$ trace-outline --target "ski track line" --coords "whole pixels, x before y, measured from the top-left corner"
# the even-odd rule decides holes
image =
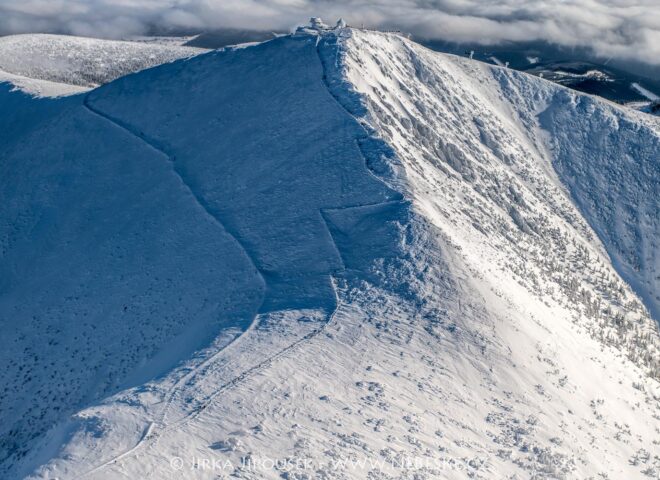
[[[194,420],[210,406],[219,395],[243,382],[258,373],[266,369],[278,360],[282,358],[302,344],[308,342],[322,333],[332,324],[341,306],[341,302],[338,295],[334,277],[331,278],[334,294],[335,292],[336,305],[328,319],[319,327],[308,333],[288,346],[272,355],[256,365],[248,369],[233,379],[221,386],[212,394],[198,407],[181,419],[169,425],[160,432],[164,433],[171,430],[176,430]],[[155,437],[160,436],[156,433]]]
[[[161,432],[154,431],[154,422],[149,423],[140,439],[133,447],[75,478],[81,479],[132,455],[150,440],[157,441],[162,434],[183,427],[200,416],[214,401],[218,396],[264,370],[302,344],[310,341],[322,333],[333,323],[342,304],[338,294],[335,278],[330,276],[335,297],[335,307],[329,318],[323,325],[256,365],[246,370],[236,377],[223,385],[205,400],[201,405],[179,420],[168,425],[164,424],[167,412],[184,379],[190,379],[227,349],[241,340],[249,332],[253,331],[259,320],[259,313],[256,314],[251,325],[231,342],[176,381],[161,416]],[[102,112],[89,104],[89,93],[83,98],[83,105],[87,110],[126,131],[166,157],[173,167],[174,172],[205,212],[229,234],[238,243],[257,270],[266,287],[266,281],[253,259],[237,238],[228,231],[224,225],[210,210],[204,201],[192,189],[177,169],[174,159],[154,143],[138,132],[132,127]],[[366,129],[342,103],[332,91],[327,81],[326,68],[319,50],[320,36],[318,36],[315,47],[322,70],[322,81],[329,94],[342,110],[357,122],[365,136],[355,139],[356,145],[364,163],[367,173],[389,187],[385,181],[377,176],[368,166],[360,141],[370,137]],[[328,231],[330,231],[323,211],[343,210],[409,202],[402,199],[333,208],[321,208],[320,213]],[[335,249],[339,251],[330,233]]]
[[[138,449],[141,444],[151,433],[154,426],[154,422],[149,422],[147,426],[144,430],[139,441],[131,448],[127,450],[115,457],[90,470],[75,478],[77,479],[82,478],[97,472],[110,465],[128,456]]]
[[[179,429],[194,420],[210,406],[219,395],[237,386],[257,373],[264,370],[300,345],[309,341],[323,332],[333,321],[341,304],[337,303],[335,308],[327,321],[320,327],[307,334],[282,350],[267,358],[258,364],[246,370],[228,382],[221,386],[198,407],[176,422],[163,426],[159,432],[152,429],[155,422],[151,422],[137,443],[131,448],[112,458],[75,478],[81,479],[86,477],[118,462],[134,454],[149,441],[157,442],[164,433]],[[332,278],[333,284],[333,289],[338,302],[339,300],[333,276]]]
[[[236,346],[249,334],[255,329],[260,315],[256,314],[248,328],[243,331],[232,339],[229,343],[221,347],[215,352],[200,363],[194,366],[190,371],[178,378],[169,391],[169,395],[165,405],[162,410],[158,423],[161,427],[165,427],[166,423],[167,414],[176,394],[184,389],[179,387],[196,377],[199,372],[212,364],[220,355],[224,354],[229,350],[237,348]]]
[[[236,243],[243,251],[258,273],[263,283],[264,288],[260,306],[247,329],[246,329],[224,346],[195,366],[188,372],[176,380],[167,394],[167,399],[160,415],[159,423],[163,428],[167,413],[177,393],[181,392],[181,386],[196,375],[199,371],[211,364],[230,347],[235,347],[248,333],[252,332],[258,323],[259,313],[264,300],[267,283],[261,272],[252,258],[235,235],[228,230],[219,218],[212,213],[204,201],[196,194],[177,169],[173,158],[156,145],[135,131],[128,125],[106,114],[89,103],[89,93],[83,97],[82,106],[93,115],[111,123],[135,137],[166,158],[171,165],[173,171],[181,183],[189,192],[202,210],[229,235],[233,238]],[[81,479],[133,453],[151,436],[155,435],[154,429],[156,422],[150,421],[137,443],[130,449],[75,478]]]
[[[100,465],[73,478],[77,480],[82,479],[132,454],[146,441],[151,437],[158,438],[158,433],[155,429],[158,424],[163,431],[167,425],[165,423],[167,412],[172,404],[177,393],[183,390],[180,386],[184,381],[195,377],[199,371],[214,362],[218,356],[225,353],[231,347],[235,348],[236,345],[257,327],[259,315],[255,315],[253,321],[248,328],[214,353],[177,380],[168,392],[168,398],[163,408],[158,421],[150,421],[147,426],[143,434],[134,446],[112,458]],[[88,456],[98,448],[93,448]]]
[[[336,302],[335,309],[323,326],[309,333],[284,349],[242,373],[222,386],[204,402],[201,406],[181,419],[169,425],[162,424],[166,418],[167,411],[173,402],[175,395],[181,390],[179,386],[189,379],[193,377],[202,369],[208,365],[228,348],[236,344],[255,328],[259,320],[259,313],[256,314],[250,326],[231,342],[176,381],[161,414],[161,432],[155,430],[155,422],[150,422],[138,442],[131,448],[123,452],[75,478],[82,479],[133,454],[150,439],[156,440],[165,432],[186,424],[195,418],[209,406],[217,396],[234,386],[239,384],[254,374],[268,366],[302,343],[312,339],[323,331],[334,318],[339,305],[339,301],[335,284],[332,278]],[[174,160],[156,145],[130,127],[99,110],[89,104],[88,95],[83,99],[83,106],[93,114],[115,125],[142,141],[154,150],[165,156],[174,167]],[[178,171],[173,168],[182,183],[190,192],[204,211],[230,235],[220,220],[211,213],[205,204],[192,190]],[[244,248],[245,253],[258,271],[258,268]],[[263,275],[259,272],[265,286],[266,284]],[[238,239],[232,235],[236,242],[240,245]],[[325,223],[325,217],[321,216]]]

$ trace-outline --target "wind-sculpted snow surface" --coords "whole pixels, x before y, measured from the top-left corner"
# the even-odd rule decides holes
[[[290,308],[326,307],[333,310],[335,298],[329,276],[343,266],[321,215],[321,210],[381,202],[401,197],[368,174],[356,141],[360,127],[340,109],[325,88],[313,38],[298,37],[293,39],[275,40],[250,49],[211,53],[178,65],[179,75],[173,75],[170,68],[153,69],[143,77],[127,77],[90,94],[89,104],[172,155],[175,168],[205,206],[228,227],[245,247],[266,279],[268,289],[262,312]],[[175,94],[183,89],[189,92],[184,96]],[[218,64],[222,66],[218,71],[211,67]]]
[[[601,102],[506,69],[500,69],[437,54],[395,37],[360,37],[347,39],[345,58],[348,79],[366,99],[371,121],[406,164],[408,173],[418,175],[413,191],[435,220],[458,244],[471,243],[469,251],[480,251],[493,262],[531,291],[579,311],[606,341],[616,328],[615,342],[626,349],[631,359],[647,366],[654,375],[658,375],[658,357],[647,358],[649,349],[657,354],[657,329],[632,291],[620,279],[601,246],[601,240],[626,279],[639,290],[651,310],[656,309],[658,285],[657,273],[658,195],[660,130],[641,116],[607,106]],[[576,200],[577,210],[559,185],[551,167],[555,166]],[[600,236],[593,237],[590,224]],[[448,192],[448,199],[436,191]]]
[[[604,210],[590,210],[585,187],[590,168],[579,169],[572,184],[563,165],[592,159],[560,153],[579,141],[547,116],[560,114],[573,129],[597,130],[596,121],[620,111],[594,100],[592,113],[570,108],[584,98],[532,77],[429,51],[394,34],[317,27],[246,49],[216,52],[124,77],[90,93],[86,98],[33,103],[15,93],[0,98],[25,113],[0,142],[3,163],[16,172],[2,194],[12,199],[2,270],[26,277],[3,282],[2,314],[20,313],[21,331],[6,320],[1,327],[13,335],[6,363],[14,393],[2,398],[31,405],[44,394],[21,384],[28,375],[42,385],[52,385],[44,372],[10,364],[47,327],[74,328],[82,317],[104,331],[83,343],[105,351],[116,346],[117,357],[103,357],[124,389],[92,389],[32,424],[28,434],[16,437],[2,468],[13,478],[314,478],[654,478],[660,469],[653,447],[659,443],[658,328],[626,280],[641,293],[647,277],[625,267],[633,248],[645,259],[654,258],[652,198],[645,200],[638,215],[609,230],[608,203],[636,205],[632,185],[619,186],[614,197],[605,198],[614,175],[604,174],[591,193]],[[618,134],[606,121],[601,126],[624,144],[599,161],[603,171],[625,160],[649,169],[658,131],[639,124],[655,141],[632,136],[638,117],[626,116],[631,126]],[[190,308],[175,325],[198,334],[200,353],[172,352],[162,338],[138,332],[176,311],[177,300]],[[138,291],[157,277],[173,288],[141,297],[149,310],[128,336],[121,333],[127,324],[102,302],[125,302],[122,292]],[[71,379],[84,380],[73,345],[59,343],[75,334],[63,329],[52,346],[46,338],[34,363],[60,354]],[[121,368],[131,345],[149,345],[136,372]],[[109,265],[100,246],[122,244]],[[644,233],[629,239],[629,225],[644,221]],[[148,260],[163,271],[140,277]],[[192,309],[207,304],[217,322]],[[40,254],[32,263],[22,260],[29,248]],[[11,401],[3,419],[21,414]],[[32,284],[36,269],[52,274]],[[85,314],[62,308],[86,304]],[[650,168],[648,193],[658,176]],[[67,264],[64,282],[56,264]],[[122,340],[107,344],[108,331]],[[612,253],[619,242],[627,255]],[[41,145],[60,138],[49,151]],[[623,159],[616,152],[637,152]]]

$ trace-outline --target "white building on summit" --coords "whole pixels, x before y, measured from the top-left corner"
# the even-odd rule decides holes
[[[323,20],[319,17],[311,17],[309,24],[304,26],[298,27],[297,32],[300,33],[307,33],[323,31],[329,31],[333,30],[333,28],[323,22]],[[346,28],[348,25],[346,21],[341,17],[336,23],[334,29]]]
[[[328,30],[329,26],[324,23],[320,17],[311,17],[310,22],[310,26],[312,29],[321,30]]]

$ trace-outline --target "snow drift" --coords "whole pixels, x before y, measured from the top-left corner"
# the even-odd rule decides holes
[[[215,52],[126,76],[87,94],[59,100],[37,100],[3,90],[0,105],[18,113],[11,119],[0,115],[3,211],[0,304],[3,337],[0,451],[3,475],[18,478],[214,478],[229,474],[245,478],[485,478],[502,477],[569,478],[608,475],[612,478],[652,476],[660,472],[660,459],[652,453],[659,439],[658,328],[648,312],[657,312],[658,122],[523,74],[429,51],[394,34],[321,27],[245,49]]]

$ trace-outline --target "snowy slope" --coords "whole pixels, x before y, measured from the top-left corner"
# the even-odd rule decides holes
[[[4,476],[39,478],[320,478],[651,478],[660,476],[660,404],[658,328],[647,312],[656,308],[657,167],[658,123],[523,74],[431,52],[396,35],[341,29],[287,36],[247,49],[216,52],[124,77],[79,98],[34,101],[16,93],[0,92],[1,111],[22,111],[16,122],[0,117],[7,134],[0,138],[3,198],[13,199],[3,213],[1,328],[9,346],[3,354],[2,439]],[[44,402],[43,386],[56,384],[62,396]]]
[[[116,41],[61,35],[39,34],[24,34],[0,37],[0,82],[11,82],[24,91],[41,96],[57,96],[73,94],[108,82],[118,77],[160,64],[200,54],[205,50],[172,44],[120,41]]]
[[[44,98],[45,97],[56,97],[73,95],[87,91],[90,88],[49,81],[47,80],[36,79],[18,75],[11,74],[0,70],[0,83],[6,83],[11,85],[16,89],[30,94],[36,97]]]
[[[427,170],[441,170],[437,183],[456,192],[449,195],[456,203],[448,215],[465,215],[468,209],[475,208],[465,220],[478,225],[476,233],[463,229],[455,234],[463,242],[474,236],[475,243],[505,241],[494,249],[509,248],[507,261],[519,263],[515,270],[539,263],[553,277],[560,277],[558,288],[568,294],[575,282],[581,287],[582,279],[572,279],[575,265],[570,246],[563,246],[580,232],[584,240],[591,240],[591,232],[579,218],[580,210],[601,241],[590,241],[597,250],[602,241],[616,268],[646,302],[647,308],[657,315],[660,285],[657,237],[660,230],[658,183],[660,176],[660,122],[599,101],[507,69],[489,67],[449,56],[438,56],[426,50],[397,43],[384,53],[382,43],[366,41],[347,52],[348,78],[366,98],[373,123],[402,159],[415,157],[414,169],[423,172],[417,185],[434,181]],[[611,297],[620,296],[606,286],[592,285],[592,289]],[[603,275],[594,271],[580,272],[591,280]],[[372,58],[358,58],[358,53],[373,49]],[[382,66],[389,55],[397,55],[389,68]],[[440,168],[418,161],[438,162],[433,157],[443,160]],[[504,219],[480,212],[504,213]],[[567,238],[554,238],[567,236],[566,227],[576,231]],[[621,298],[616,303],[624,304],[632,299]],[[571,198],[579,209],[566,204]],[[560,194],[566,189],[572,198]],[[388,38],[388,44],[400,39]]]
[[[0,189],[4,204],[0,218],[2,247],[0,312],[3,343],[0,379],[5,387],[1,397],[1,458],[25,454],[26,441],[48,428],[79,405],[99,399],[120,388],[142,384],[145,380],[166,372],[214,339],[220,326],[241,332],[251,321],[263,288],[259,275],[236,241],[206,212],[164,159],[142,142],[83,108],[80,99],[35,102],[23,96],[3,93],[2,111],[20,112],[9,117],[0,146],[3,173]]]

